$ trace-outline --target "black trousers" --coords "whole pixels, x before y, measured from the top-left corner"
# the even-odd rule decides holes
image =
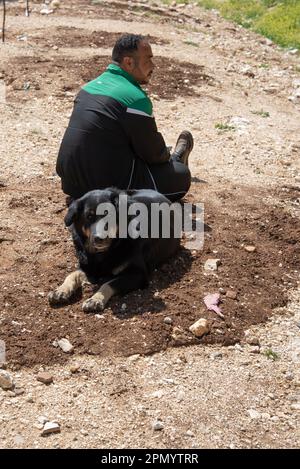
[[[166,196],[169,200],[174,201],[181,199],[189,190],[191,183],[191,174],[189,168],[181,162],[177,156],[173,155],[168,162],[162,164],[150,165],[146,164],[142,159],[136,159],[131,181],[129,187],[131,189],[154,189]]]

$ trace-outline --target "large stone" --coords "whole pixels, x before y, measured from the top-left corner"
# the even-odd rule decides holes
[[[53,377],[50,373],[46,372],[41,372],[37,375],[36,379],[44,384],[51,384],[53,381]]]
[[[201,318],[189,327],[189,330],[197,337],[201,337],[209,332],[210,330],[209,324],[207,320],[203,318]]]
[[[59,347],[64,351],[62,352],[68,353],[72,353],[74,348],[72,344],[70,343],[68,339],[64,338],[63,338],[59,340],[58,339],[57,343]]]
[[[3,370],[0,370],[0,387],[5,390],[10,390],[14,388],[14,384],[13,379],[9,373]]]
[[[207,271],[217,271],[218,267],[219,266],[221,262],[220,259],[209,259],[205,262],[204,266],[204,270]]]
[[[59,433],[60,431],[60,426],[58,423],[54,422],[46,422],[42,431],[41,436],[43,436],[54,433]]]

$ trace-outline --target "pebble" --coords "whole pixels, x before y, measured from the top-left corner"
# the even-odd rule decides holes
[[[8,372],[1,370],[0,371],[0,387],[5,390],[9,390],[13,389],[15,385],[14,384],[13,378],[11,376]]]
[[[256,247],[251,245],[248,245],[244,246],[244,248],[247,252],[251,253],[256,251]]]
[[[73,345],[72,345],[68,339],[64,338],[63,338],[59,340],[58,339],[57,343],[59,347],[64,351],[62,352],[68,353],[72,353],[74,349]]]
[[[201,337],[209,332],[210,330],[209,324],[207,320],[203,318],[201,318],[189,327],[189,330],[197,337]]]
[[[129,356],[127,360],[128,360],[129,364],[130,363],[136,362],[140,357],[140,354],[135,354],[130,356]]]
[[[13,441],[14,439],[14,444],[17,445],[21,445],[23,444],[25,440],[23,436],[19,434],[18,434],[14,436]]]
[[[300,403],[295,403],[297,404],[292,404],[291,407],[292,410],[298,410],[296,411],[300,410]]]
[[[53,9],[43,8],[40,10],[40,14],[44,15],[48,15],[53,13],[54,11]]]
[[[214,352],[210,354],[210,359],[214,360],[217,359],[221,359],[223,357],[222,352]]]
[[[220,266],[221,261],[220,259],[209,259],[205,262],[204,266],[204,270],[207,271],[217,271],[218,269],[219,264]]]
[[[251,409],[247,410],[247,411],[251,419],[257,419],[261,418],[261,414],[257,411],[253,409]]]
[[[178,402],[182,402],[184,400],[185,396],[185,392],[182,390],[181,390],[177,393],[176,398]]]
[[[73,373],[73,374],[78,372],[80,368],[80,365],[78,363],[74,363],[74,364],[70,366],[70,372]]]
[[[41,436],[43,436],[54,433],[59,433],[60,431],[60,426],[58,423],[54,422],[46,422],[41,433]]]
[[[44,384],[48,385],[52,383],[53,381],[53,377],[50,373],[46,372],[40,372],[36,377],[37,381],[42,382]]]
[[[260,347],[258,346],[252,346],[250,350],[250,353],[257,354],[261,353],[260,352]]]
[[[226,293],[226,297],[234,300],[237,299],[237,292],[233,290],[228,290]]]
[[[285,377],[286,380],[291,381],[294,379],[294,374],[291,372],[286,372]]]
[[[253,336],[250,336],[246,338],[246,343],[250,345],[252,345],[259,346],[260,344],[259,339],[257,337]]]
[[[40,425],[41,423],[44,426],[48,421],[49,423],[49,419],[47,417],[43,416],[39,416],[37,419]]]
[[[155,431],[159,431],[163,429],[164,427],[163,423],[159,420],[155,420],[157,421],[154,421],[152,425],[152,429]]]
[[[168,317],[165,317],[164,319],[164,323],[167,324],[172,324],[173,322],[172,318]]]
[[[161,398],[164,394],[163,390],[156,390],[158,391],[154,391],[151,395],[151,397],[157,398]]]

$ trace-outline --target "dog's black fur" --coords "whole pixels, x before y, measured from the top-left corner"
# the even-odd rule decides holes
[[[130,291],[147,287],[151,272],[159,265],[175,254],[180,244],[180,239],[175,237],[172,223],[169,238],[163,238],[160,233],[159,238],[141,238],[133,239],[129,237],[122,239],[118,237],[109,240],[109,246],[102,252],[97,252],[90,243],[92,226],[101,217],[95,214],[98,205],[102,203],[112,203],[116,209],[118,223],[119,205],[119,194],[127,194],[128,206],[136,202],[143,202],[150,211],[151,203],[165,203],[172,204],[164,195],[152,190],[143,190],[123,191],[113,188],[103,190],[95,190],[86,194],[81,198],[71,203],[65,218],[65,223],[71,230],[80,268],[92,283],[98,283],[101,278],[109,281],[115,295],[123,295]],[[151,219],[148,219],[149,233],[151,228]],[[103,242],[99,239],[99,248]]]

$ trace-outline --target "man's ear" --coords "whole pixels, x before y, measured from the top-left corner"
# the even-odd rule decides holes
[[[67,227],[71,226],[76,219],[77,219],[81,212],[83,207],[83,204],[81,199],[77,200],[75,200],[69,207],[68,211],[64,219],[65,224]]]
[[[130,56],[125,56],[123,59],[122,64],[126,71],[132,71],[135,65],[134,58]]]

